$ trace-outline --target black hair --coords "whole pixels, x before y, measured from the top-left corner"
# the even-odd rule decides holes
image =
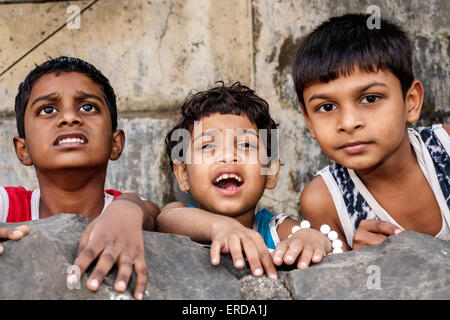
[[[35,69],[30,72],[22,83],[20,83],[15,100],[15,108],[17,128],[19,136],[25,139],[24,117],[31,91],[33,86],[40,77],[46,74],[54,73],[58,75],[62,72],[78,72],[88,77],[95,83],[101,86],[110,114],[112,123],[112,130],[115,131],[117,127],[117,116],[116,97],[113,89],[110,84],[108,79],[99,70],[89,63],[78,58],[61,56],[57,58],[48,60],[40,65],[37,65]]]
[[[175,126],[170,130],[165,139],[166,147],[166,151],[170,159],[170,164],[173,169],[173,160],[171,157],[172,149],[181,141],[172,141],[172,135],[176,129],[184,129],[192,131],[194,126],[194,122],[215,113],[241,115],[246,115],[251,123],[255,124],[258,129],[267,129],[267,139],[263,139],[268,154],[272,158],[278,157],[278,150],[271,151],[272,129],[276,129],[278,125],[272,118],[269,112],[269,104],[263,99],[255,94],[253,90],[246,86],[236,82],[230,86],[226,86],[222,81],[218,81],[221,85],[217,86],[205,91],[198,92],[187,97],[181,109],[181,118]]]
[[[303,97],[304,90],[311,85],[328,82],[342,76],[348,76],[353,72],[355,67],[367,72],[375,72],[379,70],[389,70],[400,80],[404,98],[414,79],[412,68],[412,49],[407,34],[398,26],[385,20],[380,19],[380,28],[369,29],[368,22],[370,15],[356,14],[347,14],[339,17],[334,17],[323,23],[303,39],[297,51],[293,66],[293,76],[295,88],[300,102],[304,108],[306,106]]]

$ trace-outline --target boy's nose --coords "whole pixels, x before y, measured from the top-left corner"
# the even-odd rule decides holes
[[[351,133],[355,131],[364,127],[364,122],[361,116],[358,111],[353,108],[342,108],[341,115],[340,119],[339,120],[337,128],[339,132],[342,132]]]
[[[234,145],[228,145],[224,147],[222,152],[219,156],[219,163],[233,163],[238,161],[237,157],[236,148]]]
[[[70,110],[65,110],[61,111],[61,117],[58,126],[62,126],[69,125],[69,126],[74,125],[79,125],[83,123],[83,121],[81,117],[77,111],[70,108]]]
[[[231,163],[238,162],[238,158],[237,150],[236,146],[234,142],[234,138],[228,138],[230,139],[225,139],[225,143],[223,143],[221,150],[222,151],[218,153],[218,159],[217,159],[219,163]]]

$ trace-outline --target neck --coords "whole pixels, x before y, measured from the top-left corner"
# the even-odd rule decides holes
[[[246,227],[251,229],[253,226],[255,212],[256,206],[255,206],[251,208],[238,216],[234,217],[239,222]]]
[[[56,172],[43,172],[36,169],[37,176],[39,183],[41,196],[39,208],[40,214],[40,218],[46,218],[61,213],[72,213],[81,214],[92,220],[96,218],[101,212],[104,206],[104,186],[106,175],[106,169],[102,171],[89,170],[67,169]]]
[[[355,171],[366,186],[374,186],[387,183],[393,186],[400,184],[408,177],[412,167],[417,166],[417,161],[415,153],[412,146],[410,144],[408,134],[406,134],[399,148],[391,155],[375,167],[362,170],[355,170]]]

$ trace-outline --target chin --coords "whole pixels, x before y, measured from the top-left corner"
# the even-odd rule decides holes
[[[232,217],[246,211],[246,209],[243,205],[230,203],[223,203],[222,201],[221,205],[212,207],[215,213],[222,215]]]

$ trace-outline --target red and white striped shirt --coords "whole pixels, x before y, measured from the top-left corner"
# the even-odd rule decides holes
[[[39,220],[40,189],[31,190],[27,190],[22,187],[4,187],[0,186],[0,223],[23,222],[31,220]],[[105,190],[105,204],[103,210],[117,197],[122,193],[113,189]]]

